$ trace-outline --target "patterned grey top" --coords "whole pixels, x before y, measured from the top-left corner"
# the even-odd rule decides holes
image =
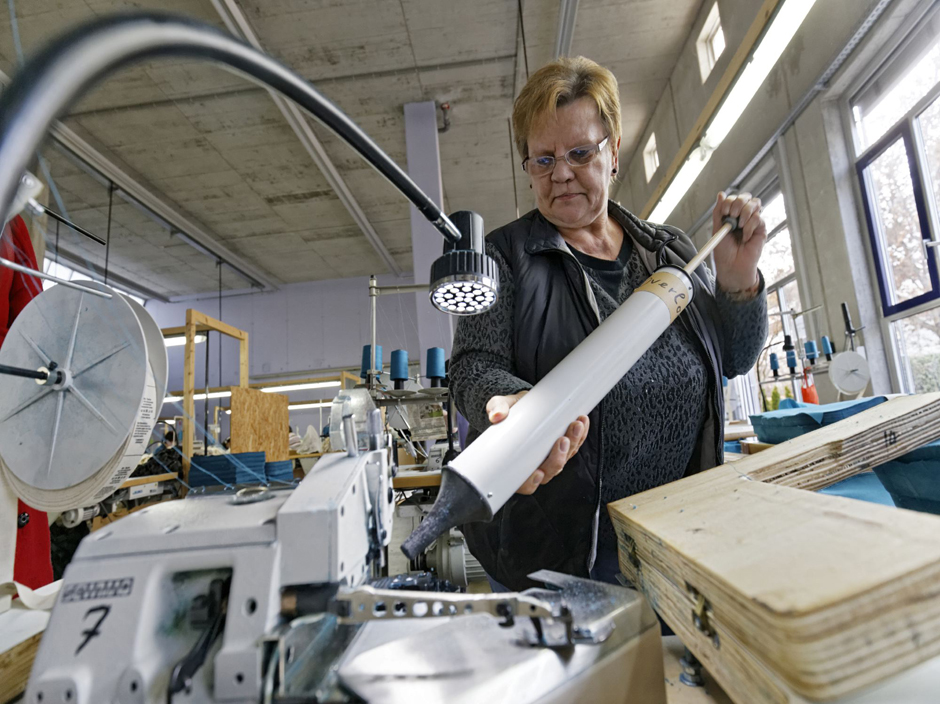
[[[708,374],[704,352],[697,338],[681,324],[672,324],[603,400],[603,453],[602,500],[603,504],[682,478],[690,459],[706,416]],[[484,314],[461,318],[455,334],[450,374],[457,407],[473,427],[482,431],[490,425],[484,408],[491,396],[511,394],[532,387],[513,373],[513,274],[500,252],[487,243],[487,253],[498,262],[500,281],[500,297],[494,308]],[[753,344],[735,345],[744,336],[751,338],[766,326],[766,297],[763,293],[747,303],[735,303],[719,291],[716,298],[730,350],[725,351],[724,367],[735,375],[748,370]],[[603,321],[649,277],[635,246],[625,268],[617,302],[597,282],[591,269],[586,267]],[[607,511],[602,511],[598,550],[605,551],[617,548],[614,533]]]

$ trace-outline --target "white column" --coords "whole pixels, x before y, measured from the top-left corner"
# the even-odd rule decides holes
[[[432,101],[404,104],[407,168],[409,176],[432,199],[443,208],[443,198],[437,125],[436,104]],[[416,295],[417,321],[419,344],[421,351],[421,368],[425,372],[426,350],[430,347],[443,347],[449,359],[453,333],[453,317],[439,312],[431,305],[427,294],[420,293]],[[442,255],[443,239],[440,233],[412,206],[410,210],[412,239],[414,280],[416,284],[429,284],[430,267],[433,261]]]

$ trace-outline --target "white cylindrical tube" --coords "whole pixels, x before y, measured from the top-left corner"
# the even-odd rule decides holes
[[[489,428],[444,470],[441,492],[429,515],[403,546],[406,555],[413,557],[445,530],[462,523],[491,518],[522,485],[546,458],[556,440],[564,435],[569,424],[579,416],[589,414],[691,301],[693,288],[689,276],[679,268],[666,267],[657,271],[642,285],[606,320],[573,350],[514,406],[505,420]]]
[[[686,274],[678,269],[659,270],[640,287],[603,323],[528,392],[512,409],[505,420],[490,427],[451,463],[451,469],[461,474],[477,488],[495,513],[519,488],[547,457],[556,441],[565,434],[570,423],[580,416],[589,414],[665,330],[675,317],[675,305],[670,309],[663,297],[649,289],[654,288],[678,299],[684,306],[690,298],[691,284]]]

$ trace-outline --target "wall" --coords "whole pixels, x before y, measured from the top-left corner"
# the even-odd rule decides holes
[[[803,266],[798,276],[804,306],[823,305],[823,311],[816,316],[818,335],[827,334],[841,347],[844,328],[840,305],[847,302],[856,325],[865,324],[864,340],[872,368],[874,392],[887,393],[892,386],[881,328],[881,320],[864,227],[858,216],[858,197],[853,184],[854,173],[841,118],[843,94],[851,79],[846,76],[858,74],[872,59],[878,47],[915,7],[917,0],[898,0],[892,4],[825,90],[820,91],[791,127],[779,139],[774,154],[791,221],[796,250],[802,254]],[[875,0],[821,0],[816,3],[751,103],[669,218],[669,223],[688,230],[711,207],[718,191],[734,183],[751,160],[777,131],[879,2]],[[712,3],[706,1],[640,145],[655,131],[660,149],[660,172],[647,184],[644,176],[642,148],[638,149],[629,164],[629,189],[621,187],[618,197],[629,209],[641,211],[714,89],[714,85],[762,4],[754,0],[717,0],[728,46],[703,86],[694,45]],[[824,397],[834,393],[826,380],[821,381]]]
[[[358,371],[363,346],[370,343],[370,306],[367,277],[359,277],[282,286],[275,292],[226,297],[222,301],[222,321],[249,332],[249,364],[251,381],[256,382],[312,376],[312,372],[342,368]],[[414,295],[390,295],[377,297],[377,341],[382,346],[386,367],[393,349],[407,349],[412,362],[425,355],[418,350]],[[219,335],[213,333],[209,341],[209,386],[238,384],[238,342],[222,337],[222,374],[219,378]],[[150,300],[146,307],[160,327],[184,326],[186,308],[193,308],[219,318],[219,299],[203,299],[185,303],[167,304]],[[183,347],[170,347],[168,391],[181,391],[183,384]],[[291,424],[304,430],[308,424],[317,424],[321,415],[315,409],[291,412]],[[205,387],[205,344],[196,345],[196,389]],[[319,389],[289,393],[292,403],[318,399]],[[411,282],[379,276],[379,285],[404,284]],[[202,426],[203,404],[196,403],[197,425]],[[161,415],[168,416],[181,412],[166,404]],[[334,390],[325,389],[322,397],[332,397]],[[323,418],[328,418],[328,409],[324,409]],[[210,400],[210,409],[217,402]],[[228,423],[223,422],[223,434]]]

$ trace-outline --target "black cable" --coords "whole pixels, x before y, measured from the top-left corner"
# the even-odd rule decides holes
[[[514,159],[514,153],[515,155],[512,131],[512,123],[511,118],[507,118],[509,132],[510,152],[510,158],[512,175],[514,190],[513,188],[514,193],[516,217],[520,217],[518,197],[516,178],[516,171]]]
[[[42,206],[43,215],[44,214],[56,221],[57,225],[61,223],[65,225],[74,231],[84,236],[101,245],[106,245],[106,241],[98,236],[73,223],[61,215],[45,206]]]
[[[218,269],[219,291],[218,308],[219,306],[218,319],[222,322],[222,260],[218,258],[217,263]],[[220,388],[223,384],[222,379],[222,336],[220,333],[218,349],[218,364],[219,368],[218,385]],[[217,402],[217,406],[221,406],[221,398]]]
[[[112,214],[114,185],[113,182],[109,181],[109,194],[108,215],[106,237],[106,243],[104,275],[104,282],[106,286],[108,281],[109,265],[110,238]]]
[[[527,53],[527,47],[524,28],[524,24],[522,0],[517,0],[518,12],[518,17],[523,48],[524,67],[527,81],[529,77],[529,71]]]
[[[209,438],[210,434],[208,424],[209,406],[210,402],[209,397],[209,376],[210,354],[210,343],[211,331],[207,330],[205,336],[205,388],[204,411],[204,422],[203,426],[204,438],[204,455],[208,455]]]
[[[59,232],[60,224],[58,220],[56,220],[56,227],[55,250],[55,263],[58,267],[59,255]]]

